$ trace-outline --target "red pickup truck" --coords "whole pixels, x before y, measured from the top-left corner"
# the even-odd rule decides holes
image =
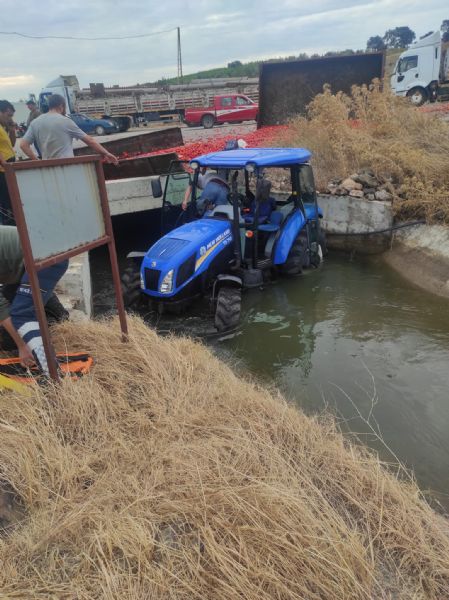
[[[245,95],[237,94],[231,94],[227,95],[218,95],[214,97],[214,105],[206,108],[194,108],[185,110],[184,121],[188,126],[201,125],[205,128],[210,128],[219,123],[239,123],[246,120],[257,120],[258,112],[258,105]]]

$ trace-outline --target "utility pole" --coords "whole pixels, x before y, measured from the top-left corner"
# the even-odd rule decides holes
[[[180,28],[178,25],[177,30],[177,73],[178,83],[182,83],[183,74],[182,69],[182,62],[181,45]]]

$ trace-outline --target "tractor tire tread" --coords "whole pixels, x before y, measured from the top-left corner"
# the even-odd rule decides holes
[[[131,308],[136,307],[141,299],[140,282],[140,273],[134,265],[126,268],[121,278],[123,299],[124,300],[125,308]]]
[[[215,315],[215,327],[220,332],[235,328],[238,324],[240,319],[241,305],[241,289],[229,287],[224,287],[219,290]]]

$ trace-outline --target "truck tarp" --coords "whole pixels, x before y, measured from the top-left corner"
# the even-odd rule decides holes
[[[259,127],[284,123],[293,116],[305,113],[305,108],[317,93],[322,93],[324,84],[330,84],[332,92],[343,91],[349,93],[352,85],[369,84],[375,78],[381,79],[383,75],[384,53],[370,53],[366,54],[333,57],[295,61],[290,61],[263,63],[260,69],[259,96]]]

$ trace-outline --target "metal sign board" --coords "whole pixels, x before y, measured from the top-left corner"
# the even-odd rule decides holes
[[[93,163],[54,166],[45,168],[40,167],[16,171],[17,184],[28,230],[34,260],[42,260],[56,254],[70,250],[103,237],[105,233],[105,229],[95,167]]]
[[[108,245],[111,268],[122,335],[125,341],[127,334],[127,326],[108,200],[100,156],[89,155],[75,158],[28,161],[8,164],[5,168],[6,177],[12,206],[23,251],[25,267],[30,279],[32,293],[51,377],[58,380],[58,370],[51,342],[37,273],[42,269],[102,245]]]

